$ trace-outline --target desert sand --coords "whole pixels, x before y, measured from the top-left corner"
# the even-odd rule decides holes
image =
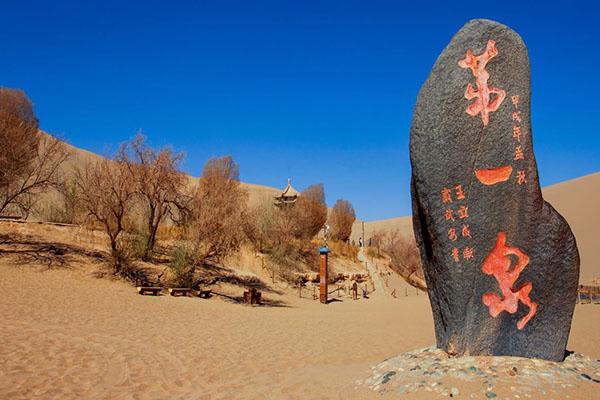
[[[218,295],[210,299],[139,296],[132,285],[122,281],[96,277],[97,267],[83,262],[80,254],[67,255],[65,264],[48,266],[45,260],[25,259],[18,253],[5,253],[0,259],[0,290],[4,294],[0,309],[3,318],[0,337],[0,398],[13,399],[52,398],[147,399],[298,399],[315,398],[330,399],[382,398],[364,387],[357,388],[356,382],[367,377],[373,365],[404,352],[434,344],[433,324],[427,297],[411,292],[405,297],[399,278],[394,277],[385,284],[378,276],[375,283],[378,290],[365,299],[353,301],[345,296],[325,306],[308,298],[298,298],[294,290],[278,287],[276,292],[264,293],[276,306],[243,306]],[[600,308],[595,305],[577,305],[569,348],[594,357],[600,357]],[[593,383],[582,383],[581,387],[569,393],[590,399]],[[479,384],[460,386],[461,394],[468,398],[469,393],[479,393]],[[423,392],[411,398],[431,398],[431,393]],[[383,271],[385,266],[368,265],[374,271]],[[389,294],[397,287],[397,299]]]

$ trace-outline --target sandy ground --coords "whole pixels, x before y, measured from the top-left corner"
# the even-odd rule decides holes
[[[3,318],[0,332],[0,398],[13,399],[50,398],[171,399],[240,399],[373,398],[377,395],[365,389],[356,390],[354,382],[369,375],[370,366],[399,353],[431,345],[434,340],[431,314],[426,296],[411,296],[394,299],[381,293],[366,300],[353,301],[346,298],[326,305],[286,294],[283,307],[250,307],[232,303],[217,297],[208,299],[139,296],[127,283],[93,278],[86,271],[15,266],[0,258],[0,290],[4,294],[0,309]],[[600,306],[578,304],[569,348],[596,357],[600,357]]]

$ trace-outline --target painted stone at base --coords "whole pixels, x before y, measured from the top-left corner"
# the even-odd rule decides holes
[[[542,198],[532,143],[530,119],[530,74],[527,50],[520,37],[508,27],[489,20],[472,20],[459,31],[439,57],[419,94],[413,116],[410,147],[412,170],[413,221],[416,240],[419,246],[433,312],[438,347],[456,355],[509,355],[540,358],[558,361],[564,358],[576,298],[579,273],[579,257],[575,239],[566,221]]]

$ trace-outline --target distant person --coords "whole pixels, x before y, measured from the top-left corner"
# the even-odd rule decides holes
[[[353,280],[352,287],[352,296],[353,300],[357,300],[358,298],[358,284],[356,280]]]
[[[367,283],[365,283],[365,284],[362,288],[362,292],[363,298],[368,298],[367,295],[368,294]]]
[[[359,237],[359,247],[362,248],[363,246],[363,241],[362,237]]]

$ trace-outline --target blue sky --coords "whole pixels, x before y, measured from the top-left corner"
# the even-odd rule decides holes
[[[593,3],[488,1],[482,2],[413,2],[409,6],[398,1],[215,1],[211,2],[103,1],[2,1],[2,23],[0,27],[0,86],[23,88],[34,103],[41,127],[77,146],[106,155],[141,128],[153,146],[169,145],[187,154],[184,170],[197,176],[208,157],[231,154],[240,165],[241,180],[282,188],[290,176],[298,190],[316,181],[324,184],[329,205],[339,198],[351,200],[360,218],[371,220],[410,214],[408,135],[415,98],[435,60],[457,30],[469,19],[481,17],[498,20],[519,32],[529,48],[532,70],[532,121],[536,156],[543,186],[600,170],[600,143],[597,117],[600,111],[599,6]]]

